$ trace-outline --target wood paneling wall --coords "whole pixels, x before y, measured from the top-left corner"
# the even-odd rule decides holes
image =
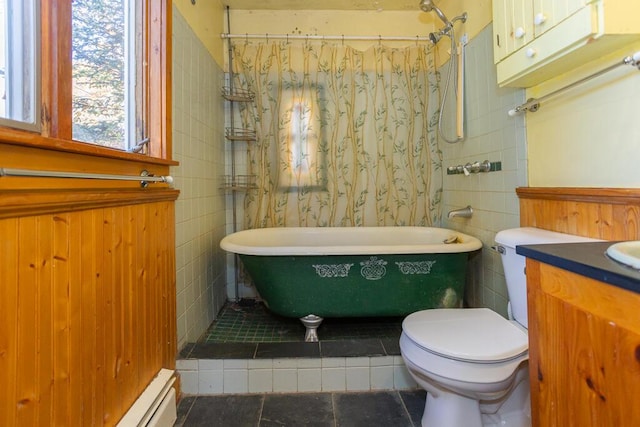
[[[3,217],[0,224],[0,426],[22,426],[45,425],[68,426],[114,425],[118,421],[161,368],[175,369],[176,336],[175,313],[175,225],[174,202],[178,192],[168,191],[165,200],[136,202],[129,200],[110,206],[63,212],[54,211],[30,216]]]
[[[640,240],[640,189],[588,188],[546,188],[522,187],[516,189],[520,202],[520,225],[537,227],[544,229],[606,240]]]

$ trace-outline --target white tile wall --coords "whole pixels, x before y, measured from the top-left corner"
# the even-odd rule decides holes
[[[182,391],[188,395],[197,395],[239,393],[263,393],[345,391],[392,390],[407,389],[416,389],[417,385],[407,371],[401,356],[385,356],[381,357],[290,359],[239,360],[234,359],[216,360],[205,360],[183,359],[177,361],[177,369],[181,376]]]
[[[371,390],[386,390],[394,388],[394,356],[383,356],[385,357],[372,358],[370,362],[370,371]]]
[[[255,369],[253,370],[249,370],[249,374],[248,376],[249,382],[248,391],[251,393],[268,393],[273,391],[273,369]]]
[[[198,395],[221,394],[223,391],[222,385],[224,380],[222,370],[218,370],[216,371],[200,371],[198,375]]]
[[[223,393],[235,394],[242,393],[248,393],[249,390],[248,385],[248,371],[245,369],[226,369],[223,373]]]
[[[294,368],[290,369],[274,369],[273,374],[273,392],[287,393],[294,392],[298,391],[298,370]]]
[[[346,363],[345,358],[321,358],[322,366],[321,375],[322,387],[322,391],[342,391],[346,390]]]
[[[320,368],[314,368],[310,369],[300,369],[298,372],[298,392],[318,392],[322,390],[322,373]]]
[[[346,358],[346,391],[356,391],[371,390],[371,377],[369,357]]]
[[[492,60],[492,27],[488,26],[470,42],[466,49],[466,140],[457,144],[439,143],[443,153],[444,183],[442,218],[442,226],[471,234],[482,240],[483,246],[481,255],[473,260],[465,297],[470,306],[488,307],[506,316],[508,299],[502,266],[498,254],[491,250],[495,235],[500,230],[519,226],[519,205],[515,187],[527,185],[527,153],[524,115],[509,118],[506,111],[523,102],[525,97],[524,89],[498,88],[496,82],[496,70]],[[502,161],[502,171],[470,175],[446,175],[446,168],[484,160]],[[470,204],[475,211],[471,219],[456,218],[449,220],[446,215],[450,210],[464,207]],[[442,80],[446,78],[446,70],[442,70]],[[447,128],[447,134],[452,136],[452,131]]]
[[[176,275],[177,297],[177,335],[179,349],[187,342],[194,342],[205,332],[226,300],[226,281],[225,258],[217,243],[225,232],[225,205],[224,194],[219,190],[221,177],[224,173],[224,104],[219,94],[223,79],[223,72],[174,6],[173,14],[173,159],[181,163],[170,170],[176,181],[176,187],[181,192],[176,204]]]

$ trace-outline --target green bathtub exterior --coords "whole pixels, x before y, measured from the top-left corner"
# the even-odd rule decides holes
[[[469,253],[423,254],[299,256],[267,256],[239,255],[266,306],[273,312],[286,317],[302,317],[311,314],[323,317],[359,317],[402,316],[428,308],[461,307]]]

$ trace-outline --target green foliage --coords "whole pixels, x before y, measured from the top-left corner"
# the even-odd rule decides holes
[[[79,140],[114,147],[122,148],[125,140],[125,21],[124,0],[72,0],[72,23],[73,99],[73,138]]]

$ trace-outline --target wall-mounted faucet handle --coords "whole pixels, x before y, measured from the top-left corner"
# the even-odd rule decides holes
[[[491,163],[487,160],[486,160],[481,163],[481,162],[477,161],[472,164],[467,163],[469,164],[466,165],[468,169],[472,173],[489,172],[491,168]]]
[[[493,163],[488,160],[481,161],[483,162],[477,161],[470,163],[466,163],[465,165],[449,166],[447,169],[447,175],[456,174],[463,174],[466,176],[468,176],[473,173],[473,174],[491,172],[498,171],[502,170],[501,163],[500,161],[494,162]]]

